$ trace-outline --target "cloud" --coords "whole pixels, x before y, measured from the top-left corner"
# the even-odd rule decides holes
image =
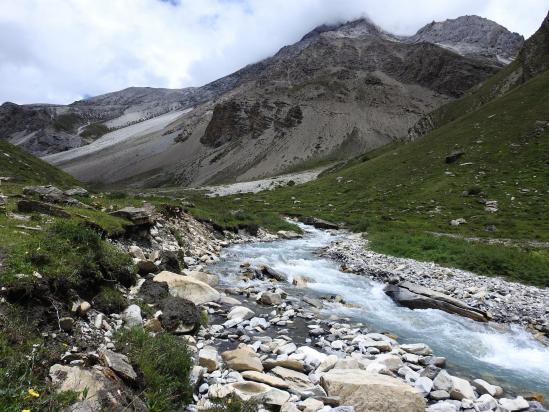
[[[404,0],[299,0],[115,0],[0,0],[0,101],[68,103],[88,95],[95,95],[132,86],[143,86],[176,88],[201,85],[275,53],[281,47],[299,40],[305,33],[320,24],[348,20],[366,15],[386,30],[399,34],[411,34],[426,23],[467,14],[477,14],[494,20],[510,29],[528,37],[536,30],[547,12],[546,0],[523,0],[518,8],[514,0],[459,0],[454,1],[418,0],[411,2]]]

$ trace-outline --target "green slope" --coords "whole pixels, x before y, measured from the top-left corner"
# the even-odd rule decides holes
[[[12,182],[19,183],[29,183],[52,184],[64,187],[73,185],[77,185],[78,181],[66,173],[55,167],[39,159],[8,143],[4,140],[0,138],[0,176],[5,177],[10,177]]]
[[[368,230],[378,249],[388,253],[435,260],[455,266],[479,270],[487,274],[501,274],[539,284],[549,284],[549,257],[545,250],[514,256],[518,249],[474,244],[471,248],[466,241],[451,239],[432,238],[429,232],[441,232],[460,236],[549,241],[549,229],[547,196],[549,188],[549,70],[503,96],[415,141],[382,149],[353,160],[345,168],[334,171],[311,183],[256,194],[203,201],[196,199],[198,207],[219,215],[220,211],[240,210],[250,213],[269,210],[287,214],[310,215],[344,223],[356,230]],[[464,151],[463,156],[454,163],[446,164],[445,157],[455,150]],[[499,209],[495,214],[485,210],[484,200],[497,200]],[[463,217],[468,223],[453,227],[449,221]],[[482,256],[474,257],[473,252],[483,250]]]

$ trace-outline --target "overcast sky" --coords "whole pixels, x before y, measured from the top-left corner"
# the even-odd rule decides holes
[[[473,13],[491,19],[528,38],[538,27],[547,13],[547,0],[357,0],[68,0],[0,0],[0,102],[30,103],[35,102],[68,103],[88,95],[96,95],[133,86],[143,86],[176,88],[201,85],[275,53],[281,47],[296,41],[317,25],[367,16],[386,30],[398,34],[412,34],[426,23]]]

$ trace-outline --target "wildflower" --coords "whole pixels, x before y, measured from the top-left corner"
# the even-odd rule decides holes
[[[37,398],[40,396],[39,393],[34,390],[35,389],[30,388],[29,390],[28,388],[28,394],[30,397]]]

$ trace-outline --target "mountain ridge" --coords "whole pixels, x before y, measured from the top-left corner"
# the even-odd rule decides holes
[[[54,106],[48,109],[70,118],[67,126],[51,133],[38,131],[26,135],[23,143],[31,146],[41,139],[54,143],[39,153],[79,178],[100,183],[131,182],[137,176],[147,176],[146,185],[174,182],[187,185],[261,177],[280,172],[301,162],[346,157],[351,153],[362,152],[405,137],[409,128],[422,116],[492,75],[502,66],[498,62],[465,57],[428,42],[408,42],[381,29],[369,20],[364,18],[332,26],[316,27],[295,44],[283,47],[271,57],[250,65],[202,87],[179,89],[130,88],[75,102],[66,107]],[[129,143],[110,148],[117,153],[100,153],[88,164],[94,141],[108,132],[148,121],[168,112],[181,112],[181,118],[148,136],[133,135],[140,152]],[[64,149],[92,143],[88,149],[72,149],[83,153],[85,161],[74,160],[74,154],[56,154],[55,142]],[[110,163],[104,166],[102,156],[110,157]],[[212,137],[212,131],[217,129],[218,137]],[[230,135],[222,136],[224,127]]]

